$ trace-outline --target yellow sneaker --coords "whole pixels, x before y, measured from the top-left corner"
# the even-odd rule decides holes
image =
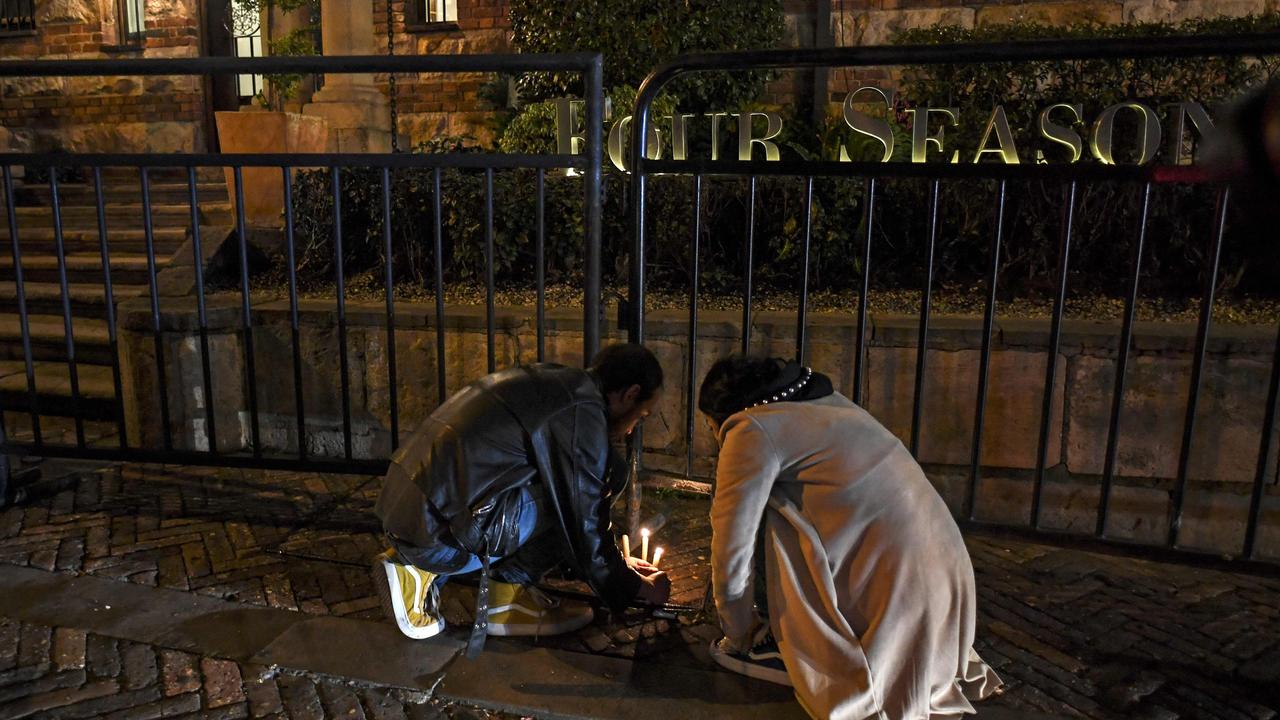
[[[396,552],[390,548],[375,559],[373,569],[374,583],[380,597],[384,614],[390,619],[394,619],[401,632],[412,639],[423,639],[431,637],[443,631],[445,624],[438,611],[438,597],[432,585],[436,575],[411,565],[396,562]]]
[[[498,636],[550,636],[569,632],[582,628],[593,620],[593,611],[590,606],[579,603],[563,603],[548,596],[535,588],[514,584],[490,581],[487,634]]]

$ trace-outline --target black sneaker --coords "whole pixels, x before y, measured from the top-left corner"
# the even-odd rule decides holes
[[[790,687],[794,686],[788,676],[778,645],[769,628],[765,626],[756,635],[755,642],[749,650],[744,653],[736,653],[726,650],[723,646],[725,637],[712,643],[710,649],[711,657],[716,663],[729,670],[750,677]]]

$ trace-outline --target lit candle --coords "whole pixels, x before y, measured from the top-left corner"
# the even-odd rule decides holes
[[[649,556],[648,554],[650,531],[646,528],[642,528],[641,533],[642,544],[641,551],[641,559],[647,561]]]
[[[658,546],[659,547],[655,547],[653,557],[651,564],[655,567],[657,567],[662,557],[664,550],[662,547]]]
[[[622,538],[622,546],[623,550],[624,558],[631,558],[631,550],[629,537],[627,534],[623,534],[621,540]]]

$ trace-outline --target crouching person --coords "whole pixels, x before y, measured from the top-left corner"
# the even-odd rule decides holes
[[[566,565],[608,605],[618,609],[634,601],[659,605],[667,600],[671,586],[665,574],[623,557],[613,540],[608,510],[627,478],[610,445],[624,438],[658,401],[663,373],[654,354],[639,345],[619,344],[602,349],[587,370],[541,363],[498,372],[476,381],[438,407],[393,458],[375,509],[392,547],[375,561],[374,574],[385,611],[409,638],[429,638],[445,629],[438,607],[438,591],[449,576],[480,572],[471,651],[478,650],[485,635],[551,635],[576,630],[593,620],[591,606],[554,601],[532,587],[548,570]]]
[[[971,702],[996,693],[1002,681],[974,651],[976,604],[974,572],[961,535],[945,504],[914,459],[893,434],[860,407],[838,393],[825,375],[796,363],[770,358],[737,356],[714,363],[701,386],[699,406],[720,447],[711,513],[713,593],[725,638],[712,645],[711,654],[718,664],[750,676],[794,686],[798,699],[812,717],[836,720],[951,720],[974,711]],[[765,594],[754,591],[763,572]]]

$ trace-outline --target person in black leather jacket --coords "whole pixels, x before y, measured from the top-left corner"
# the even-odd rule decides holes
[[[556,603],[529,586],[554,566],[567,566],[613,609],[636,601],[660,605],[670,594],[667,576],[639,559],[624,558],[612,538],[609,509],[627,478],[610,442],[620,442],[655,405],[662,386],[662,371],[654,354],[639,345],[617,343],[599,352],[588,371],[546,363],[507,369],[474,382],[437,408],[394,456],[375,510],[393,547],[375,562],[375,577],[387,612],[408,637],[431,637],[445,627],[438,613],[438,589],[449,575],[482,571],[472,648],[477,648],[484,635],[545,635],[577,629],[591,621],[590,607]]]

